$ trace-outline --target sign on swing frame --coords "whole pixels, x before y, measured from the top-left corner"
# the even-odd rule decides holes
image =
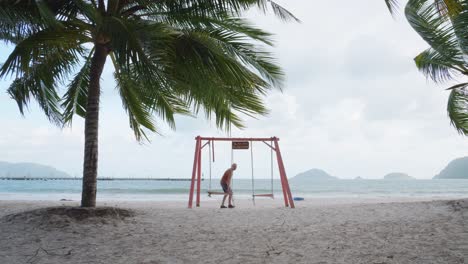
[[[233,141],[232,144],[232,149],[249,149],[249,142],[247,141]]]

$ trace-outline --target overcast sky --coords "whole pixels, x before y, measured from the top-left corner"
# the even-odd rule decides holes
[[[283,0],[278,2],[298,16],[303,23],[284,23],[271,16],[261,16],[254,12],[247,14],[255,24],[275,34],[276,45],[273,50],[287,75],[287,81],[283,92],[274,91],[265,99],[271,111],[269,116],[253,119],[246,118],[247,130],[233,130],[233,136],[278,136],[289,178],[310,168],[319,168],[341,178],[379,178],[390,172],[405,172],[417,178],[430,178],[436,174],[452,159],[467,155],[468,142],[451,127],[445,110],[448,92],[426,80],[415,68],[412,58],[427,47],[401,16],[395,20],[389,15],[383,0],[368,0],[346,1],[339,0],[317,1]],[[226,134],[217,130],[213,123],[201,118],[178,118],[177,131],[172,131],[159,122],[163,136],[151,135],[151,142],[141,145],[135,141],[116,92],[111,68],[107,66],[102,82],[103,89],[100,130],[99,176],[111,177],[190,177],[196,135],[216,136]],[[0,160],[11,162],[35,162],[53,166],[79,177],[82,170],[83,142],[83,120],[77,119],[71,128],[60,130],[49,123],[34,105],[23,119],[19,113],[16,105],[5,92],[9,81],[1,81],[0,86]],[[269,177],[269,152],[263,144],[254,145],[255,177]],[[216,147],[216,161],[212,169],[217,176],[229,165],[230,151],[227,144],[218,143]],[[235,159],[239,164],[238,178],[250,178],[250,151],[236,151]],[[4,61],[11,48],[1,45],[0,61]],[[207,159],[203,159],[204,173],[207,178]]]

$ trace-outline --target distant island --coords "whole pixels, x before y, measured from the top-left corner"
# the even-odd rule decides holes
[[[50,166],[32,163],[17,163],[1,162],[0,160],[0,177],[3,178],[71,178],[70,175],[62,171],[60,171]]]
[[[454,160],[449,163],[440,173],[433,178],[434,179],[468,179],[468,157],[463,157]]]
[[[415,178],[410,176],[407,174],[406,173],[394,172],[395,173],[390,173],[384,176],[383,180],[414,180]]]
[[[295,181],[297,180],[304,181],[315,181],[334,180],[338,180],[338,178],[333,176],[322,170],[318,169],[313,169],[300,173],[291,179]]]

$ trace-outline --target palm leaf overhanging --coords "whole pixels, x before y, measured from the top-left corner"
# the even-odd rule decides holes
[[[17,103],[22,113],[32,98],[36,100],[50,120],[58,124],[71,124],[75,115],[85,117],[85,149],[82,206],[95,206],[97,166],[100,79],[107,58],[113,66],[116,87],[129,118],[129,124],[138,140],[146,139],[146,131],[157,132],[155,116],[175,128],[175,114],[204,114],[209,118],[213,118],[219,128],[229,129],[231,125],[243,127],[239,113],[253,116],[267,113],[261,97],[273,88],[282,88],[283,73],[265,47],[272,45],[271,35],[256,27],[240,17],[243,11],[255,7],[266,12],[270,10],[283,20],[298,20],[291,13],[274,2],[267,0],[46,0],[0,0],[0,40],[12,44],[15,48],[0,68],[0,79],[11,75],[15,78],[7,91]],[[65,92],[60,91],[59,87],[67,87]]]
[[[397,12],[399,5],[397,0],[384,0],[391,14],[393,15]]]
[[[468,0],[410,0],[406,5],[405,10],[405,14],[408,21],[413,28],[431,47],[419,54],[415,59],[416,66],[423,74],[437,83],[456,82],[464,78],[468,75],[468,65],[466,60],[468,53]],[[452,125],[456,128],[458,132],[464,135],[468,135],[468,96],[466,83],[461,83],[448,88],[450,92],[447,109]],[[396,11],[397,4],[397,0],[385,0],[392,14]]]
[[[174,126],[174,114],[203,109],[208,117],[214,115],[218,126],[226,128],[231,124],[242,128],[242,122],[233,110],[251,114],[262,114],[266,112],[259,96],[272,87],[281,87],[282,73],[269,53],[250,43],[251,39],[271,45],[270,35],[254,27],[244,20],[233,16],[255,5],[266,11],[269,3],[275,13],[284,19],[297,19],[290,13],[272,1],[235,0],[219,1],[198,0],[194,1],[173,0],[159,1],[109,1],[104,16],[99,10],[95,1],[74,0],[70,1],[24,1],[7,0],[0,3],[0,38],[17,46],[0,70],[0,78],[14,73],[16,78],[9,90],[22,111],[31,97],[35,97],[48,117],[55,122],[71,122],[74,114],[85,116],[89,61],[95,51],[87,49],[86,43],[93,43],[102,31],[108,36],[118,89],[123,101],[123,105],[129,114],[130,124],[139,140],[144,133],[142,127],[155,131],[151,116],[154,112]],[[57,88],[81,67],[70,84],[62,102],[65,113],[61,118],[59,111]],[[141,80],[137,84],[130,80]]]

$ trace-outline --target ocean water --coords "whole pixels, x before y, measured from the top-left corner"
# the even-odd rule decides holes
[[[294,197],[317,198],[399,198],[449,198],[468,198],[468,180],[405,180],[401,181],[379,180],[343,180],[298,182],[290,179],[291,191]],[[164,201],[187,201],[190,185],[190,181],[162,181],[140,180],[107,180],[98,182],[98,200],[104,201],[109,200],[130,200],[141,201],[145,200]],[[81,192],[81,180],[18,181],[14,180],[0,180],[0,200],[57,200],[64,199],[79,200]],[[235,179],[233,185],[233,189],[236,199],[250,199],[252,195],[252,181],[248,179]],[[271,179],[255,179],[254,184],[254,190],[255,194],[271,193]],[[207,190],[221,191],[218,178],[210,183],[208,180],[202,181],[202,195],[207,196]],[[276,198],[282,197],[281,185],[278,179],[273,181],[273,192]]]

